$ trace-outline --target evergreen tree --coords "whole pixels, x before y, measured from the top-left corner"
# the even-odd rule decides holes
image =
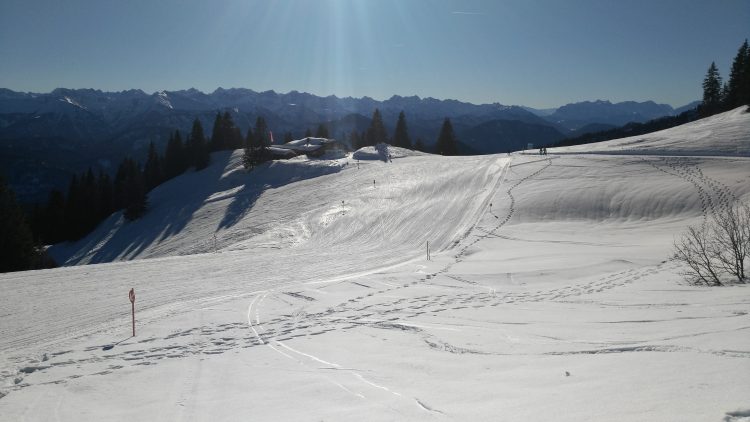
[[[398,118],[394,134],[393,143],[394,146],[411,149],[412,148],[411,141],[409,136],[405,117],[405,113],[401,111]]]
[[[446,156],[453,156],[458,155],[457,142],[450,119],[446,117],[443,123],[437,142],[437,153]]]
[[[81,184],[78,175],[74,174],[71,179],[67,195],[64,213],[65,229],[65,238],[69,240],[76,240],[81,238],[85,233],[84,207],[87,205],[83,197]]]
[[[125,189],[127,175],[126,172],[126,168],[125,164],[128,159],[128,157],[122,161],[118,167],[113,183],[113,194],[114,210],[120,210],[124,208],[126,201]]]
[[[248,128],[248,131],[246,136],[243,154],[242,161],[245,169],[251,169],[255,166],[256,162],[256,153],[257,147],[254,136],[252,128]]]
[[[82,231],[81,236],[83,236],[94,229],[99,224],[98,212],[99,194],[96,182],[96,178],[91,168],[90,167],[81,180],[82,184],[81,197],[83,203],[81,207],[82,215]]]
[[[32,233],[28,226],[22,210],[16,201],[14,193],[1,177],[0,180],[0,272],[4,272],[24,270],[31,268],[37,254],[33,241]]]
[[[365,146],[372,146],[376,145],[380,143],[385,143],[388,137],[387,132],[383,123],[382,117],[380,111],[376,108],[373,114],[372,120],[366,132],[365,137]]]
[[[147,199],[145,185],[142,173],[134,159],[126,158],[120,166],[118,170],[118,175],[121,181],[121,191],[124,213],[125,218],[130,221],[137,219],[144,214],[147,208]]]
[[[270,144],[269,130],[264,118],[259,115],[256,120],[254,129],[249,129],[247,138],[245,144],[245,150],[243,156],[243,164],[245,168],[249,169],[253,168],[257,165],[270,159],[271,157],[269,148]]]
[[[100,171],[97,181],[98,199],[99,197],[98,208],[98,220],[101,221],[108,217],[114,210],[113,188],[111,179],[105,172]]]
[[[722,80],[719,74],[719,72],[714,62],[712,62],[708,70],[702,85],[703,87],[703,102],[701,108],[703,114],[707,116],[715,113],[720,110],[721,104],[721,88]]]
[[[356,129],[351,132],[349,137],[350,143],[353,149],[358,149],[362,147],[363,147],[363,141]]]
[[[292,142],[294,140],[293,136],[291,132],[286,132],[284,135],[283,142],[286,143]]]
[[[750,50],[747,39],[746,39],[740,48],[733,61],[729,77],[726,93],[726,102],[727,108],[734,108],[744,104],[750,104],[750,97],[748,97],[750,89],[750,80],[748,80],[748,69],[750,69]]]
[[[213,152],[223,150],[226,148],[223,132],[223,120],[221,115],[218,111],[214,121],[212,132],[212,135],[210,143],[210,151]]]
[[[199,119],[197,117],[193,122],[189,140],[188,154],[190,158],[188,166],[194,166],[197,171],[206,168],[210,162],[210,154],[203,129]]]
[[[181,138],[180,133],[177,129],[169,140],[166,148],[163,167],[164,175],[164,180],[169,180],[179,175],[186,170],[184,148]]]
[[[162,163],[155,146],[153,142],[150,142],[147,160],[144,169],[144,177],[146,190],[150,191],[155,187],[159,185],[163,180]],[[170,137],[170,143],[173,143],[173,137]]]
[[[329,132],[327,126],[322,123],[318,126],[315,137],[320,138],[329,138]]]
[[[305,133],[305,137],[308,138],[308,137],[312,137],[312,131],[308,128]]]
[[[223,128],[225,132],[225,137],[228,148],[232,150],[242,148],[244,143],[244,139],[239,128],[234,123],[230,113],[226,111],[223,117]]]
[[[418,151],[425,152],[427,152],[425,148],[425,146],[421,138],[417,138],[417,139],[414,145],[414,149]]]
[[[267,161],[270,157],[270,153],[267,147],[270,145],[269,130],[265,120],[262,116],[258,116],[256,120],[253,132],[254,139],[257,150],[256,153],[257,159],[255,160],[259,163]]]
[[[57,243],[66,239],[65,206],[65,198],[63,193],[57,189],[53,189],[50,193],[46,204],[43,210],[43,217],[40,223],[40,238],[44,243],[49,244]]]
[[[722,108],[727,109],[729,108],[729,87],[727,82],[725,81],[722,86],[720,93],[720,102],[722,106]]]

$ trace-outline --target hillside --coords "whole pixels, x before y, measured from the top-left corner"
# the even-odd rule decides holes
[[[217,111],[228,111],[243,134],[252,126],[258,116],[262,116],[279,141],[287,131],[299,138],[309,129],[315,131],[319,124],[329,124],[332,136],[345,140],[352,130],[364,131],[375,108],[379,108],[388,131],[392,132],[400,111],[406,112],[412,139],[421,138],[427,147],[434,144],[443,119],[447,116],[452,118],[459,134],[464,130],[493,119],[510,119],[532,124],[551,124],[520,107],[497,104],[474,104],[453,100],[394,96],[381,102],[368,97],[358,98],[329,96],[325,97],[294,91],[282,94],[272,91],[258,92],[243,88],[217,89],[209,94],[194,89],[148,93],[138,90],[104,92],[99,90],[58,88],[49,93],[23,93],[0,88],[0,164],[6,177],[22,202],[43,202],[52,188],[65,191],[73,172],[81,173],[90,167],[112,173],[115,166],[126,156],[144,161],[151,141],[162,151],[170,134],[177,129],[187,134],[195,118],[200,120],[208,137]]]
[[[412,141],[419,139],[429,148],[434,146],[444,117],[450,117],[458,137],[469,139],[464,152],[468,154],[504,152],[512,145],[519,146],[519,138],[539,137],[539,142],[587,132],[590,124],[620,125],[630,121],[643,121],[673,112],[671,106],[649,102],[626,102],[613,104],[607,101],[574,103],[555,109],[538,111],[533,109],[499,104],[474,104],[458,101],[395,95],[381,102],[368,97],[358,98],[329,96],[323,97],[295,91],[280,93],[272,91],[258,92],[244,88],[217,89],[209,94],[193,89],[148,93],[134,89],[117,92],[105,92],[100,90],[59,88],[47,93],[29,93],[0,88],[0,167],[22,202],[44,202],[53,187],[66,192],[72,174],[86,171],[89,167],[111,173],[125,155],[144,161],[151,141],[162,151],[170,135],[176,128],[186,135],[194,119],[199,119],[208,137],[217,111],[227,111],[244,135],[259,116],[263,116],[279,142],[287,131],[299,139],[309,129],[315,131],[319,124],[328,124],[331,136],[346,141],[352,130],[365,131],[375,107],[381,111],[387,131],[392,134],[399,112],[405,112]]]
[[[747,129],[750,125],[750,113],[745,105],[730,111],[676,127],[643,135],[636,136],[589,144],[557,148],[553,149],[555,153],[599,153],[673,155],[750,156],[750,141],[747,136]]]
[[[745,153],[750,137],[747,113],[735,110],[644,138],[615,140],[591,146],[551,149],[548,156],[518,153],[468,157],[441,157],[395,149],[390,162],[371,149],[343,159],[277,162],[247,173],[239,168],[238,152],[219,154],[205,171],[182,175],[151,192],[151,214],[140,222],[125,223],[115,214],[83,242],[55,246],[57,256],[68,256],[69,267],[0,275],[5,294],[0,296],[0,415],[9,420],[233,420],[526,420],[587,421],[618,420],[741,421],[749,415],[750,293],[746,284],[713,289],[685,284],[677,264],[669,260],[673,240],[688,224],[699,224],[735,200],[750,202],[750,160]],[[128,289],[135,288],[137,336],[131,337]],[[433,251],[427,260],[426,241]]]
[[[393,148],[398,165],[381,167],[377,160],[356,162],[352,157],[330,160],[310,160],[300,157],[291,160],[267,163],[248,174],[241,165],[242,150],[214,154],[212,165],[203,171],[184,175],[157,187],[149,196],[149,211],[142,219],[127,223],[120,212],[115,213],[90,235],[78,242],[53,246],[50,252],[57,261],[67,265],[252,249],[254,254],[294,247],[296,255],[309,248],[311,253],[353,254],[352,244],[377,251],[382,239],[387,239],[388,247],[378,259],[384,259],[401,249],[412,250],[429,238],[419,221],[426,218],[436,222],[450,223],[457,232],[430,235],[436,248],[448,247],[451,239],[469,228],[483,202],[477,195],[500,176],[505,159],[460,158],[456,160],[435,156],[414,155],[409,151]],[[458,191],[454,185],[457,181],[475,188]],[[467,210],[461,203],[479,198],[479,202]],[[426,178],[419,176],[434,173],[441,176]],[[407,174],[400,174],[404,167],[410,168]],[[461,171],[467,167],[476,169],[471,172]],[[413,215],[411,221],[403,215]]]

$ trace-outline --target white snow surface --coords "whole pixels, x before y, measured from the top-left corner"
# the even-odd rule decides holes
[[[638,145],[630,138],[580,148],[552,149],[547,157],[520,154],[471,157],[442,157],[389,150],[392,159],[287,160],[267,164],[247,173],[240,167],[241,152],[214,154],[209,169],[183,175],[155,189],[150,196],[150,212],[142,219],[128,224],[117,213],[81,242],[52,247],[53,255],[70,267],[0,275],[0,420],[293,420],[738,421],[750,419],[750,291],[745,284],[713,289],[688,285],[679,277],[679,266],[668,260],[674,236],[737,200],[750,202],[750,158],[744,156],[750,137],[748,114],[737,110],[644,137]],[[136,336],[131,338],[129,288],[136,289]],[[359,152],[363,157],[381,153],[374,149]],[[433,259],[425,260],[428,240]]]
[[[683,125],[647,134],[598,143],[550,149],[548,151],[555,154],[568,153],[644,154],[665,155],[737,156],[750,156],[750,140],[746,134],[750,125],[750,113],[747,106],[742,106],[733,110]]]

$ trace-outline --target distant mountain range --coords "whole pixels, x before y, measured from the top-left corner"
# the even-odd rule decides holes
[[[612,103],[608,101],[598,100],[591,102],[587,101],[565,105],[548,114],[540,114],[548,121],[580,134],[587,133],[580,130],[591,124],[602,125],[608,125],[612,127],[619,127],[631,122],[641,123],[661,117],[679,114],[684,111],[696,107],[700,102],[696,101],[674,110],[670,105],[653,103],[653,101],[639,102],[629,101],[617,103]],[[548,110],[541,110],[545,113]],[[586,130],[590,132],[592,128]]]
[[[412,141],[420,138],[427,147],[435,143],[443,118],[450,117],[464,153],[491,153],[522,149],[529,143],[539,144],[553,142],[582,132],[675,114],[679,112],[666,104],[627,102],[613,104],[607,101],[586,102],[566,105],[557,109],[537,110],[519,106],[508,106],[497,103],[479,105],[453,100],[395,96],[381,102],[368,97],[356,98],[322,97],[294,91],[288,93],[260,92],[242,88],[218,89],[211,93],[204,93],[195,89],[146,93],[140,90],[109,92],[91,89],[56,89],[49,93],[26,93],[0,88],[0,168],[22,201],[42,201],[53,187],[65,189],[71,173],[83,171],[90,166],[110,171],[126,154],[142,160],[151,141],[163,149],[170,132],[177,129],[187,133],[194,118],[200,119],[209,137],[216,112],[229,111],[237,124],[245,133],[258,116],[263,116],[279,142],[286,131],[299,139],[308,128],[314,131],[320,123],[326,123],[333,138],[346,138],[352,130],[365,131],[375,107],[381,110],[387,129],[392,132],[399,112],[405,112]]]

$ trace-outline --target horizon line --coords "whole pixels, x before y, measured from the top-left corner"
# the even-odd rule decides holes
[[[498,105],[506,107],[513,107],[528,108],[541,111],[553,109],[558,109],[566,105],[583,103],[608,102],[614,105],[627,102],[644,103],[650,102],[660,105],[667,105],[675,109],[688,105],[701,100],[696,99],[680,106],[676,106],[667,102],[661,102],[651,99],[639,101],[633,100],[613,101],[609,99],[601,99],[574,101],[557,106],[549,107],[535,107],[519,104],[504,104],[498,101],[492,102],[479,103],[453,98],[438,98],[430,96],[423,97],[416,94],[409,95],[393,94],[389,98],[380,99],[366,95],[360,97],[350,96],[339,96],[335,94],[322,95],[310,92],[293,89],[287,92],[277,91],[273,89],[259,90],[246,87],[232,87],[226,88],[219,86],[212,91],[206,91],[193,87],[175,90],[162,89],[154,91],[150,93],[140,88],[134,88],[118,90],[109,90],[89,87],[85,88],[79,88],[57,87],[52,89],[48,92],[43,92],[25,91],[21,90],[17,91],[11,88],[4,87],[0,87],[0,89],[5,89],[17,93],[27,94],[48,95],[57,90],[90,90],[105,93],[122,93],[132,91],[139,91],[147,95],[152,96],[162,92],[180,92],[194,90],[206,95],[210,95],[220,90],[246,90],[261,94],[271,92],[281,95],[286,95],[294,93],[306,94],[322,98],[326,98],[333,97],[339,99],[350,99],[359,100],[368,99],[380,102],[385,102],[395,97],[404,98],[411,98],[415,97],[421,100],[455,101],[478,106],[489,105]]]

